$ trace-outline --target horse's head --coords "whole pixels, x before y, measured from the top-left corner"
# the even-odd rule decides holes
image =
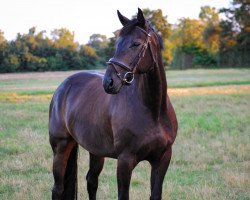
[[[130,20],[122,15],[117,11],[119,19],[123,26],[120,32],[116,42],[116,48],[114,56],[107,62],[108,66],[103,80],[103,86],[106,92],[110,94],[117,94],[120,90],[123,85],[129,85],[133,84],[134,74],[146,73],[153,68],[156,64],[158,51],[160,51],[160,45],[158,36],[151,27],[149,23],[145,19],[141,10],[138,8],[137,18]]]

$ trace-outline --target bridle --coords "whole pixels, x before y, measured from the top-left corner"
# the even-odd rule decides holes
[[[113,66],[119,79],[121,80],[122,84],[129,85],[133,82],[134,78],[134,74],[141,60],[145,55],[147,48],[149,47],[151,55],[153,59],[154,64],[156,63],[156,59],[152,51],[151,43],[150,39],[151,35],[146,31],[138,26],[135,27],[138,28],[140,30],[147,36],[145,42],[144,42],[140,51],[137,56],[135,56],[131,63],[128,66],[127,64],[120,61],[113,57],[108,60],[107,64]],[[127,71],[124,75],[122,78],[122,75],[116,70],[115,65]]]

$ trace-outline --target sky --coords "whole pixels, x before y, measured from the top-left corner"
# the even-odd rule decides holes
[[[179,19],[183,17],[198,18],[201,6],[208,5],[216,8],[229,7],[230,3],[230,0],[1,0],[0,15],[0,28],[4,33],[5,39],[10,40],[15,39],[17,33],[28,33],[29,28],[35,26],[38,31],[46,30],[48,36],[51,31],[57,28],[67,28],[75,33],[75,40],[82,44],[87,43],[90,35],[97,33],[107,35],[107,37],[112,37],[114,31],[122,27],[118,19],[116,10],[119,10],[125,16],[129,18],[137,12],[137,8],[161,9],[164,16],[168,16],[167,18],[170,23],[177,23]]]

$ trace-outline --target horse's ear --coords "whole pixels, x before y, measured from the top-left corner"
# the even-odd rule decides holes
[[[120,21],[123,26],[125,26],[130,20],[124,16],[118,11],[120,10],[117,10],[117,14]]]
[[[142,27],[145,25],[145,19],[142,11],[139,7],[138,10],[137,19]]]

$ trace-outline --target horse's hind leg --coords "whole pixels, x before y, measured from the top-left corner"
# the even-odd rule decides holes
[[[104,159],[103,157],[99,157],[94,155],[90,153],[89,152],[90,157],[89,159],[89,163],[90,167],[86,177],[87,183],[87,188],[90,200],[96,200],[96,194],[98,186],[98,178],[103,168],[104,163]]]
[[[53,152],[54,157],[53,158],[53,168],[54,182],[54,186],[52,192],[52,199],[55,200],[71,199],[75,199],[76,192],[77,166],[77,150],[78,146],[75,141],[71,138],[57,138],[50,136],[50,142]]]
[[[162,187],[164,178],[171,160],[172,151],[171,146],[163,155],[159,160],[154,161],[150,162],[150,163],[152,167],[151,172],[151,195],[150,200],[161,200],[162,192]]]

